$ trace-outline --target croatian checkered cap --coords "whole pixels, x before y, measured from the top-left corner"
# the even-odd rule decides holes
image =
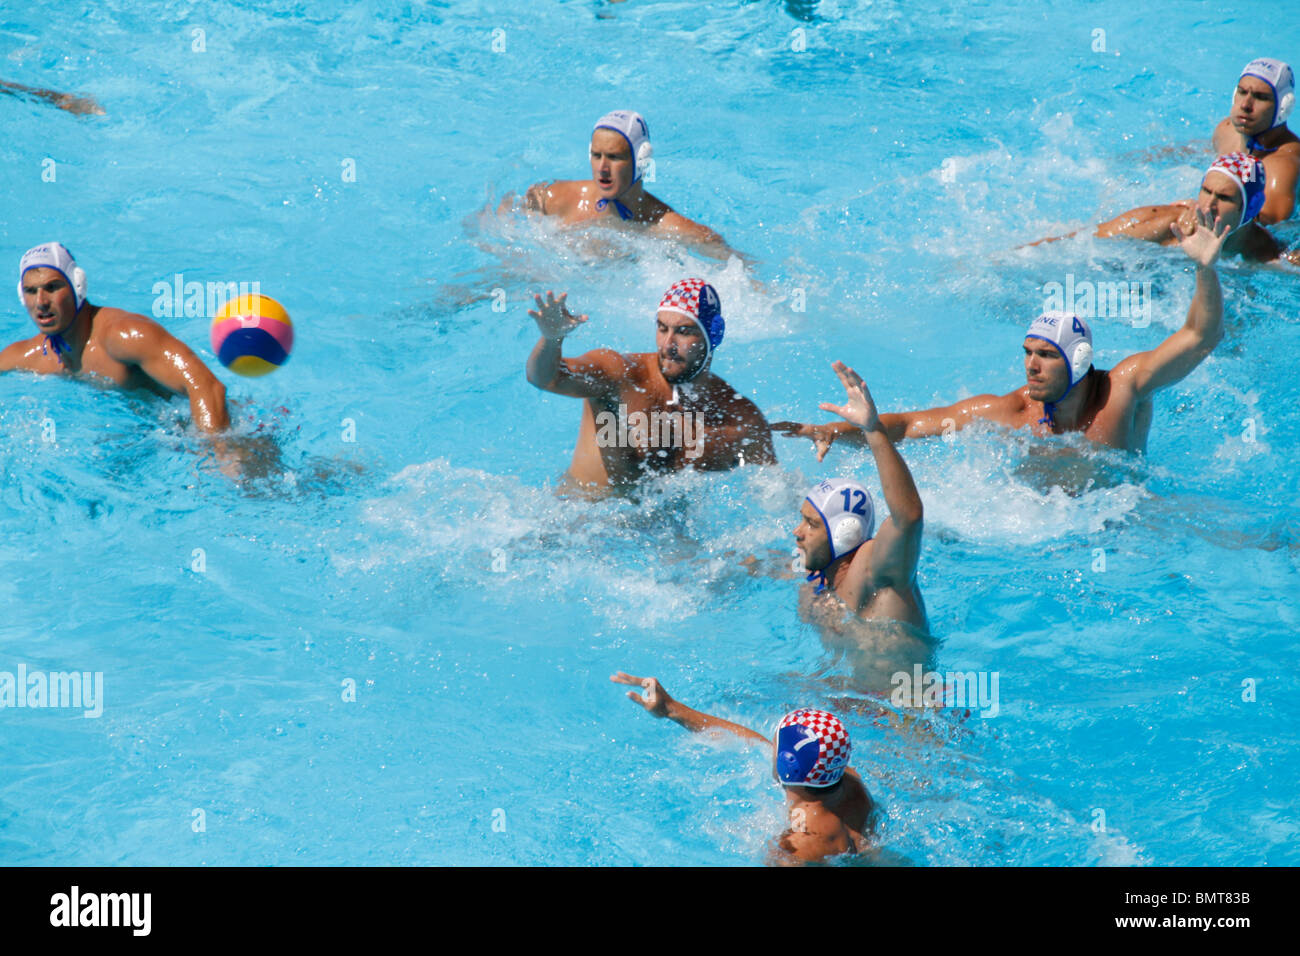
[[[710,352],[722,342],[725,329],[725,323],[721,314],[719,297],[713,286],[699,278],[687,278],[674,283],[664,294],[657,309],[677,313],[689,318],[699,325],[708,340]]]
[[[804,708],[787,713],[778,726],[776,747],[776,769],[778,778],[782,784],[815,787],[830,787],[840,780],[850,760],[851,745],[847,729],[835,715],[826,711]]]
[[[1242,196],[1243,206],[1241,226],[1255,218],[1265,202],[1265,171],[1263,165],[1257,160],[1243,153],[1238,152],[1219,156],[1207,171],[1220,171],[1230,176],[1236,181]]]

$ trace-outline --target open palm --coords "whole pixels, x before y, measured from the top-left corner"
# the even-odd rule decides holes
[[[846,390],[846,405],[838,406],[831,403],[819,403],[819,409],[838,415],[853,424],[870,432],[880,427],[876,406],[864,381],[855,371],[837,360],[832,366]]]
[[[1171,224],[1171,230],[1179,242],[1183,250],[1194,262],[1203,267],[1207,267],[1213,264],[1219,256],[1229,231],[1226,220],[1221,216],[1212,223],[1208,212],[1197,208],[1195,212],[1194,227],[1190,232],[1184,232],[1177,221]]]

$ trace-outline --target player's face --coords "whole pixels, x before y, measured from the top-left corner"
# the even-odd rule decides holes
[[[634,165],[628,142],[623,136],[613,130],[599,129],[593,133],[590,153],[592,176],[597,185],[601,198],[611,199],[621,196],[633,185]]]
[[[824,569],[830,564],[830,554],[829,541],[825,526],[813,505],[805,500],[800,510],[800,522],[793,531],[793,535],[804,559],[804,567],[809,571],[819,571]]]
[[[1054,345],[1041,339],[1027,337],[1023,344],[1028,395],[1032,400],[1042,402],[1057,402],[1063,397],[1069,387],[1069,373],[1064,358]]]
[[[23,300],[29,314],[40,330],[47,335],[65,332],[72,324],[76,311],[76,301],[74,292],[59,270],[45,267],[29,269],[22,277]]]
[[[1230,121],[1236,130],[1247,137],[1267,131],[1273,119],[1275,102],[1273,91],[1269,84],[1260,78],[1247,76],[1239,79],[1234,95],[1230,116]]]
[[[1217,217],[1224,217],[1230,229],[1236,228],[1240,223],[1243,211],[1240,187],[1229,174],[1217,170],[1213,170],[1206,174],[1201,186],[1196,203],[1197,207],[1210,215],[1212,224]]]
[[[659,369],[670,385],[688,381],[696,376],[707,360],[708,348],[702,330],[695,322],[675,312],[663,310],[657,313],[657,328],[656,341]]]

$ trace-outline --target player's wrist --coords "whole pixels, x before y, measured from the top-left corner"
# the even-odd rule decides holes
[[[887,435],[882,423],[877,417],[875,420],[859,426],[869,443],[874,439],[887,439]]]

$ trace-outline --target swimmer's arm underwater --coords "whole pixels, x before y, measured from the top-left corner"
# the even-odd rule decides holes
[[[643,687],[645,695],[631,691],[627,692],[627,697],[643,706],[646,711],[658,718],[666,717],[693,732],[730,733],[749,741],[770,746],[771,740],[746,727],[693,709],[673,699],[656,678],[639,678],[621,671],[610,676],[612,682]]]
[[[753,264],[753,260],[729,246],[719,234],[710,228],[670,210],[652,227],[652,231],[680,240],[706,256],[724,262],[734,256],[747,266]]]
[[[34,88],[11,82],[0,81],[0,92],[44,100],[64,110],[77,115],[104,115],[105,111],[90,97],[79,97],[50,90]]]
[[[104,341],[105,349],[111,357],[124,364],[134,366],[159,385],[173,393],[186,395],[190,403],[192,418],[196,427],[207,433],[221,432],[229,428],[229,417],[224,386],[190,348],[152,320],[140,315],[126,314],[118,318]]]

